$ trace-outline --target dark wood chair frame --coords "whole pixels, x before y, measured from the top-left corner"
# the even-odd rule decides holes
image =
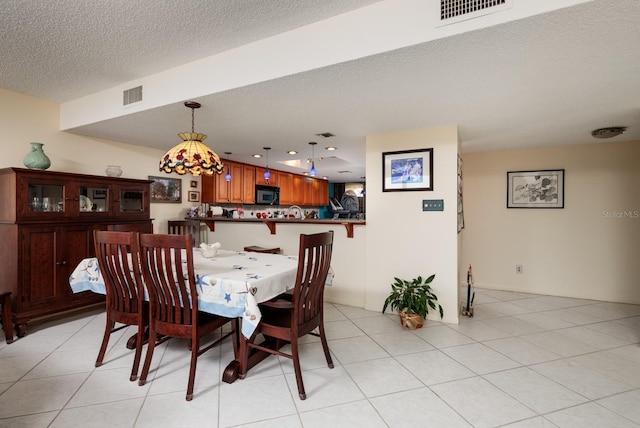
[[[331,261],[333,241],[333,231],[323,233],[300,236],[298,266],[295,286],[292,294],[285,294],[259,305],[263,316],[252,337],[246,341],[247,351],[242,354],[244,361],[240,363],[240,378],[245,378],[248,365],[248,360],[251,349],[282,356],[293,360],[295,374],[300,399],[305,401],[306,397],[301,371],[299,356],[298,338],[310,334],[320,337],[326,360],[329,368],[334,368],[325,334],[323,315],[324,288]],[[274,340],[289,342],[291,346],[291,355],[279,350],[279,344],[274,344]],[[260,332],[265,338],[267,342],[260,344],[253,343]],[[313,332],[317,328],[319,333]]]
[[[4,292],[0,294],[0,310],[2,314],[2,324],[5,335],[6,343],[10,345],[13,341],[13,328],[14,330],[13,322],[11,298],[11,292]]]
[[[269,248],[258,246],[246,246],[243,251],[250,252],[264,253],[273,254],[280,254],[280,248],[278,247],[273,247]]]
[[[150,368],[155,346],[171,338],[180,338],[187,339],[191,352],[191,359],[186,400],[191,401],[193,397],[197,357],[220,343],[229,336],[233,336],[234,353],[238,348],[238,336],[240,332],[238,318],[227,318],[198,311],[197,289],[193,265],[192,240],[191,235],[141,234],[140,239],[140,255],[142,275],[148,290],[150,306],[149,335],[149,343],[142,371],[139,380],[139,385],[145,385]],[[231,332],[224,334],[207,346],[200,348],[200,339],[220,328],[231,321]]]
[[[168,234],[175,235],[190,235],[192,238],[192,242],[195,247],[199,246],[202,241],[201,232],[201,224],[199,220],[192,219],[194,220],[168,220]]]
[[[130,378],[131,382],[136,380],[141,356],[145,333],[148,323],[148,305],[144,298],[144,287],[138,270],[133,267],[137,265],[138,249],[138,232],[98,231],[94,230],[94,243],[96,256],[101,273],[104,279],[106,291],[106,323],[103,339],[95,365],[97,367],[102,365],[111,333],[118,331],[129,326],[137,326],[137,333],[135,337],[135,354]],[[115,328],[116,323],[124,324]]]

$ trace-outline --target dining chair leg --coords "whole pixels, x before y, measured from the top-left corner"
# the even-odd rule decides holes
[[[2,323],[3,329],[5,333],[5,339],[7,344],[13,343],[13,328],[12,315],[11,296],[11,292],[7,292],[0,294],[0,301],[2,316]]]
[[[141,357],[143,342],[144,342],[145,328],[143,325],[139,325],[138,329],[134,359],[132,370],[130,377],[130,381],[135,381],[137,378]]]
[[[107,346],[109,341],[110,335],[115,326],[115,322],[111,320],[108,309],[107,312],[107,317],[103,339],[99,352],[95,365],[95,367],[99,367],[102,365],[104,357],[106,353]]]
[[[297,338],[293,338],[291,342],[291,347],[295,374],[300,400],[306,400],[306,395],[302,378],[300,362],[299,357],[299,351],[298,342]]]
[[[199,342],[198,338],[197,338],[190,341],[191,347],[191,356],[190,369],[186,397],[186,401],[191,401],[193,397],[193,394],[197,361],[199,350]]]
[[[323,349],[327,363],[329,368],[334,368],[334,364],[333,364],[328,345],[325,333],[324,326],[323,322],[321,322],[319,326],[319,333]]]
[[[151,328],[149,330],[149,337],[148,346],[142,371],[140,377],[138,381],[138,385],[141,386],[145,385],[149,370],[156,342],[156,334],[155,329]]]

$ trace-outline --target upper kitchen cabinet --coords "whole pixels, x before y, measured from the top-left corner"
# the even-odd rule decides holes
[[[255,184],[264,185],[275,186],[279,186],[279,176],[280,172],[275,170],[269,169],[269,175],[270,175],[269,179],[265,179],[264,175],[267,168],[259,167],[255,167],[256,172],[255,173]]]
[[[255,200],[255,186],[256,182],[255,178],[256,170],[256,166],[230,161],[224,161],[225,172],[210,176],[206,175],[202,176],[202,202],[213,203],[224,203],[253,204]],[[227,170],[231,178],[228,182],[225,177]]]
[[[287,172],[278,171],[278,184],[280,189],[279,198],[279,203],[282,205],[293,205],[293,178],[294,174]]]

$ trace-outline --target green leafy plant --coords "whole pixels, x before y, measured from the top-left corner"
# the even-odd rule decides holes
[[[441,318],[443,318],[443,308],[437,301],[437,297],[434,293],[430,285],[435,277],[435,274],[424,279],[420,276],[409,281],[395,277],[395,282],[391,285],[392,291],[386,299],[382,311],[384,313],[388,306],[393,310],[404,311],[410,313],[415,313],[420,315],[425,319],[430,308],[434,310],[438,309]]]

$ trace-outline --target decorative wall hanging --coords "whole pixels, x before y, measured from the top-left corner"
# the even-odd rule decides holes
[[[199,202],[200,200],[200,192],[198,191],[189,191],[188,194],[188,201],[191,202]]]
[[[462,175],[463,163],[462,159],[458,154],[457,182],[457,191],[458,195],[457,202],[457,226],[458,234],[464,227],[463,199],[463,173]]]
[[[181,203],[182,200],[181,179],[166,178],[166,177],[149,176],[149,180],[153,181],[151,184],[151,195],[150,202],[173,203]]]
[[[564,208],[564,169],[557,170],[517,171],[507,172],[507,208]]]
[[[433,191],[433,148],[424,149],[386,152],[382,152],[383,168],[383,191]]]

